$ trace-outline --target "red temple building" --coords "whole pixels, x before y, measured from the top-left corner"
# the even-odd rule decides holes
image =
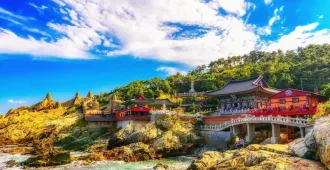
[[[264,80],[262,76],[257,77],[252,78],[245,80],[232,80],[228,82],[225,86],[218,90],[213,91],[206,93],[207,96],[212,97],[217,97],[220,102],[219,109],[224,112],[234,112],[237,110],[243,110],[261,108],[265,108],[269,102],[269,96],[274,95],[280,91],[269,87]]]
[[[294,89],[290,89],[283,90],[278,93],[273,95],[269,97],[270,101],[270,105],[265,109],[260,109],[251,113],[252,115],[257,116],[270,116],[268,115],[277,116],[296,116],[294,117],[301,116],[312,115],[316,113],[318,103],[323,102],[327,100],[327,98],[316,93]]]
[[[127,126],[128,125],[133,125],[133,123],[136,127],[139,125],[143,125],[148,123],[151,119],[151,115],[150,111],[151,109],[146,107],[140,106],[136,107],[134,107],[129,109],[118,111],[120,112],[115,113],[115,119],[117,122],[117,128],[123,128]]]

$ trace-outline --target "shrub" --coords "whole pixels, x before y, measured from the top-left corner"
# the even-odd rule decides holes
[[[83,138],[81,139],[75,140],[75,141],[70,143],[70,144],[64,146],[63,148],[66,150],[82,151],[86,150],[88,147],[89,146],[93,144],[94,143],[93,140],[92,140],[89,138]]]

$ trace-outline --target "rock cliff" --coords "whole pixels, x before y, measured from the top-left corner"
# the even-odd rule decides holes
[[[133,125],[130,125],[122,129],[121,129],[110,137],[108,147],[109,151],[97,153],[91,156],[91,160],[108,159],[112,160],[117,159],[127,161],[139,161],[152,159],[157,158],[162,158],[172,156],[183,155],[188,154],[192,152],[194,148],[202,144],[201,139],[195,132],[192,124],[195,123],[187,120],[182,120],[177,116],[166,116],[156,122],[150,123],[143,126],[138,127]]]
[[[189,168],[191,170],[214,169],[236,169],[253,170],[276,169],[284,169],[286,170],[297,169],[321,170],[326,168],[319,162],[308,160],[301,158],[293,157],[288,154],[282,154],[275,152],[271,151],[265,147],[254,145],[255,146],[250,146],[245,149],[237,150],[231,150],[223,152],[211,151],[205,152],[200,155],[197,160],[194,161]]]
[[[330,169],[330,116],[326,116],[328,117],[322,117],[316,120],[313,130],[306,135],[305,138],[296,139],[296,140],[289,144],[289,148],[298,156],[304,158],[319,160],[329,169]]]

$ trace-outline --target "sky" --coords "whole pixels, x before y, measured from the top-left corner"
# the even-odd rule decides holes
[[[207,64],[211,61],[230,56],[246,54],[253,50],[273,51],[278,49],[287,50],[292,50],[312,44],[330,43],[330,0],[177,0],[43,0],[0,0],[0,113],[4,114],[11,108],[16,108],[23,105],[32,105],[42,100],[47,92],[51,92],[54,100],[63,102],[74,97],[76,91],[85,96],[90,89],[95,94],[102,92],[109,92],[116,87],[122,86],[134,80],[144,80],[155,77],[164,78],[169,75],[179,72],[185,74],[199,65]]]

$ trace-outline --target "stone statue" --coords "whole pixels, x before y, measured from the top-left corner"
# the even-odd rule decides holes
[[[194,87],[194,83],[191,79],[191,90],[190,88],[189,93],[194,93],[195,91]]]

